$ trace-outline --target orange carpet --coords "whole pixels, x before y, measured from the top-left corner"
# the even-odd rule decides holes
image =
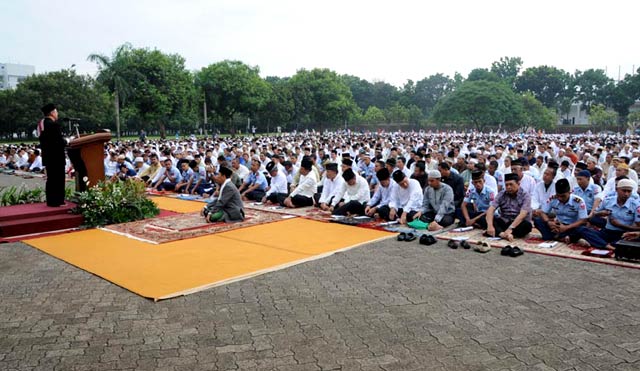
[[[320,258],[358,245],[393,236],[391,233],[296,218],[212,235],[154,245],[95,229],[24,241],[28,244],[62,260],[101,277],[142,296],[158,300],[188,294]]]
[[[150,199],[161,209],[168,210],[180,213],[186,213],[198,211],[202,210],[206,203],[202,202],[194,201],[182,200],[175,198],[165,197],[159,196],[155,196]]]

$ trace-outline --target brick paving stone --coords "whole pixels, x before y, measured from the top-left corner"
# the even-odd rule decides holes
[[[442,242],[430,247],[388,240],[364,246],[330,257],[183,297],[154,303],[18,242],[0,246],[0,369],[81,370],[119,369],[214,370],[258,369],[271,370],[495,370],[568,369],[581,370],[640,370],[640,270],[629,269],[529,254],[516,259],[500,257],[498,250],[485,254],[449,249]]]

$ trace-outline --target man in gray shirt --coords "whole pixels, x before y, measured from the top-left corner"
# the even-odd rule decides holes
[[[452,188],[441,180],[441,173],[437,170],[430,170],[428,173],[428,180],[429,186],[425,188],[423,199],[423,205],[419,215],[414,216],[419,217],[421,221],[429,223],[429,231],[438,231],[454,223],[455,216],[454,193]]]

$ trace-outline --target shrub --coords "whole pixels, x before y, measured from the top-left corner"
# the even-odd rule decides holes
[[[19,187],[13,186],[4,188],[0,188],[0,206],[8,206],[20,204],[38,203],[44,201],[44,190],[41,188],[27,189],[24,184]]]
[[[89,188],[84,192],[77,193],[77,211],[83,215],[86,226],[101,226],[110,224],[123,223],[143,219],[155,216],[160,212],[157,206],[145,196],[145,183],[134,179],[127,179],[126,181],[108,182],[101,182],[94,186]]]

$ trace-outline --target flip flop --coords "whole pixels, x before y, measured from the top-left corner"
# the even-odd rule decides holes
[[[405,241],[407,236],[405,232],[401,232],[397,237],[397,241]]]
[[[447,246],[451,248],[452,249],[458,249],[459,245],[455,240],[449,240],[449,243],[448,241]]]
[[[511,248],[511,250],[509,255],[512,257],[517,257],[524,254],[524,253],[519,247],[515,246]]]
[[[410,233],[407,233],[404,240],[405,242],[409,242],[415,240],[416,238],[416,237],[413,233],[409,232]]]
[[[466,240],[462,240],[459,245],[465,249],[470,249],[471,246],[469,244]]]
[[[509,245],[506,246],[501,249],[500,255],[501,254],[503,256],[510,256],[513,249],[513,247]]]

